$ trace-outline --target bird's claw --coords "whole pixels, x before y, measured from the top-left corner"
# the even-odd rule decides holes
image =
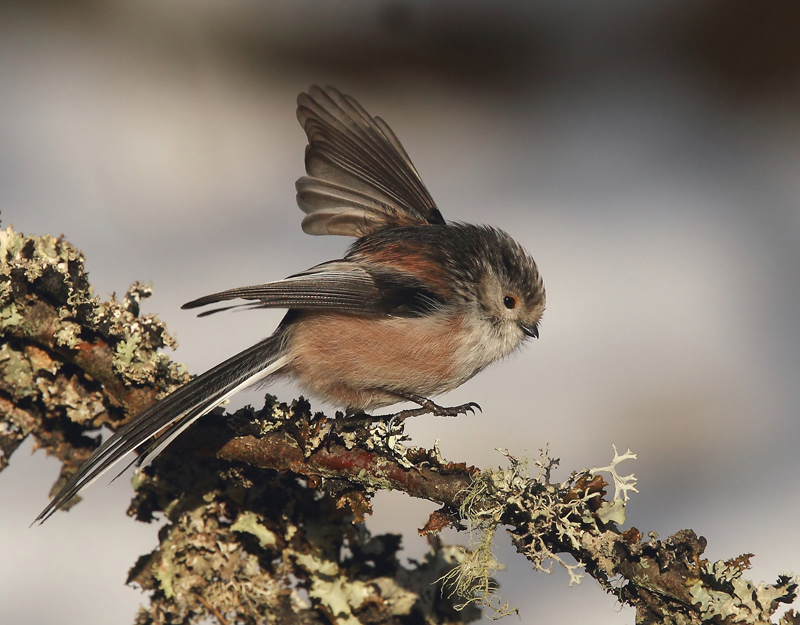
[[[478,412],[482,412],[482,408],[478,403],[474,402],[469,402],[456,408],[463,409],[463,414],[466,414],[467,411],[471,412],[473,415],[476,414],[476,408]]]
[[[445,407],[439,406],[431,402],[432,408],[430,411],[434,416],[454,416],[465,415],[469,412],[475,414],[476,410],[482,412],[480,405],[475,402],[469,402],[461,405],[450,407]]]
[[[397,413],[391,416],[391,421],[401,421],[407,418],[426,414],[430,414],[435,416],[452,417],[464,415],[468,412],[475,414],[476,409],[482,412],[480,405],[475,402],[469,402],[461,405],[450,407],[443,407],[426,398],[419,398],[415,397],[409,399],[419,404],[420,408],[404,410]]]

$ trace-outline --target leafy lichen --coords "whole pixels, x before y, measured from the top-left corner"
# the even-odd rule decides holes
[[[768,623],[777,603],[784,602],[795,594],[800,579],[793,576],[782,575],[776,584],[769,585],[762,582],[756,585],[742,576],[747,566],[739,563],[727,561],[705,562],[700,571],[700,577],[691,582],[688,589],[694,603],[699,606],[700,613],[704,621],[726,620],[730,622],[763,622]]]

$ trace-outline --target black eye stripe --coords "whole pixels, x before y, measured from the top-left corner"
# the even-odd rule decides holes
[[[514,309],[515,308],[517,304],[517,300],[513,296],[507,295],[503,298],[503,302],[506,308],[510,309]]]

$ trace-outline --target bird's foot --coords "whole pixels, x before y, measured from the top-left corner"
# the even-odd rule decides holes
[[[419,396],[408,396],[404,398],[419,404],[420,408],[403,410],[391,416],[392,421],[402,421],[407,418],[429,414],[436,416],[449,417],[453,417],[467,414],[469,412],[474,414],[476,410],[482,411],[480,405],[475,402],[469,402],[458,406],[446,407],[441,406],[426,398]]]
[[[474,414],[476,410],[482,411],[480,405],[475,402],[469,402],[457,406],[445,407],[437,404],[429,399],[422,396],[408,394],[410,395],[398,395],[399,399],[413,402],[419,405],[419,408],[403,410],[393,414],[381,415],[370,415],[361,410],[347,409],[344,414],[345,419],[336,419],[341,422],[342,427],[346,428],[357,423],[365,421],[388,421],[388,432],[402,431],[402,424],[405,419],[428,414],[435,416],[452,417],[463,415],[470,413]]]

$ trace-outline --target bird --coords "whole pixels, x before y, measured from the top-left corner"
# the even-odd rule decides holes
[[[41,523],[131,451],[139,450],[138,462],[148,462],[187,427],[242,389],[280,377],[290,378],[308,395],[344,409],[345,417],[410,400],[420,408],[397,414],[456,416],[478,407],[474,402],[453,407],[441,407],[429,398],[458,387],[492,363],[516,351],[528,338],[539,336],[539,325],[545,306],[545,286],[533,257],[508,234],[495,227],[457,222],[446,222],[399,139],[381,117],[373,117],[353,98],[332,87],[313,86],[297,97],[297,117],[309,140],[305,152],[306,175],[296,180],[297,204],[305,214],[301,227],[309,235],[338,235],[356,238],[342,258],[320,264],[281,280],[214,293],[184,304],[184,310],[225,303],[199,316],[236,308],[284,308],[288,310],[273,334],[186,383],[133,418],[98,447],[35,519]]]

